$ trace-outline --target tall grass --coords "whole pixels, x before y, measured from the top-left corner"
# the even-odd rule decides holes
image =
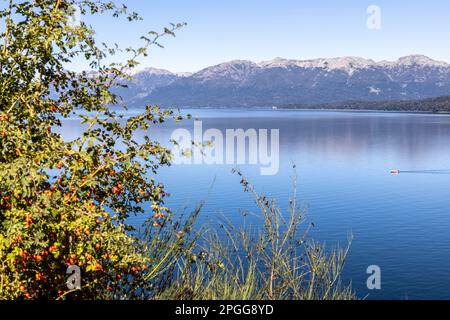
[[[235,226],[226,221],[222,224],[221,230],[209,229],[193,232],[192,226],[201,208],[200,206],[183,225],[180,238],[164,241],[165,251],[171,250],[170,258],[159,255],[154,261],[166,260],[166,265],[154,280],[158,280],[160,285],[153,286],[152,299],[224,299],[228,300],[241,299],[245,300],[250,299],[299,299],[304,300],[337,299],[356,299],[350,286],[342,284],[341,277],[350,245],[351,237],[346,247],[328,249],[308,237],[309,226],[304,226],[305,210],[299,206],[296,194],[296,177],[294,181],[294,187],[287,212],[283,212],[274,200],[259,194],[240,172],[235,170],[240,177],[244,191],[252,194],[258,207],[263,224],[256,227]]]

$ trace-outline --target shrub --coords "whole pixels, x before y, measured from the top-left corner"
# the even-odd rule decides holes
[[[161,36],[170,35],[183,25],[173,25],[160,33],[152,32],[142,39],[144,44],[141,48],[124,50],[131,56],[125,64],[104,64],[105,59],[114,55],[119,49],[97,44],[92,28],[82,23],[74,25],[72,19],[77,7],[84,14],[111,14],[115,17],[125,16],[130,21],[139,19],[138,15],[108,1],[41,0],[37,1],[12,1],[0,11],[0,17],[6,28],[1,32],[0,51],[1,82],[0,91],[0,267],[0,298],[14,299],[19,298],[107,298],[115,294],[117,287],[125,287],[147,268],[154,271],[142,243],[128,231],[133,228],[125,222],[130,215],[146,213],[152,228],[159,228],[171,213],[164,205],[166,195],[163,185],[154,180],[148,173],[155,173],[159,167],[169,164],[170,152],[146,135],[142,144],[132,140],[135,130],[145,130],[170,118],[181,120],[173,112],[150,106],[141,114],[127,119],[113,110],[113,105],[119,108],[120,98],[112,92],[128,77],[126,71],[136,66],[138,57],[146,55],[148,47],[157,43]],[[61,119],[76,114],[82,117],[86,128],[81,136],[72,141],[65,141],[54,129],[61,125]],[[83,290],[68,290],[66,284],[66,268],[72,264],[83,268]],[[74,59],[84,59],[93,71],[76,73],[67,68]]]

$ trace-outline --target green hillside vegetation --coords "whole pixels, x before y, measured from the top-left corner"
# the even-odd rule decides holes
[[[450,112],[450,96],[442,96],[444,97],[429,98],[420,100],[402,101],[350,101],[330,103],[320,104],[289,104],[276,106],[279,108],[286,109],[338,109],[361,110],[392,111],[419,112],[446,113]]]

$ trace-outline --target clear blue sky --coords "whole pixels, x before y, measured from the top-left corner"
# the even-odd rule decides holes
[[[123,0],[128,7],[137,11],[144,17],[144,21],[131,23],[111,18],[100,18],[90,22],[98,31],[98,37],[109,42],[116,42],[125,46],[137,44],[140,35],[150,30],[159,30],[170,22],[188,22],[187,26],[178,32],[177,38],[164,38],[165,49],[154,48],[142,67],[158,67],[178,72],[185,71],[196,71],[207,66],[235,59],[247,59],[255,61],[268,60],[278,57],[297,59],[343,56],[359,56],[379,60],[383,59],[394,60],[401,56],[415,53],[428,55],[432,58],[450,62],[450,1],[446,0],[339,0],[223,0],[219,1],[207,0]],[[366,12],[368,6],[374,4],[381,8],[381,30],[369,30],[365,25],[369,16]]]

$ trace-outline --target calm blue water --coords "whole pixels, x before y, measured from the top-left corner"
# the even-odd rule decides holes
[[[316,111],[222,110],[188,110],[203,121],[204,130],[211,128],[221,129],[252,128],[280,129],[280,169],[276,176],[263,176],[259,175],[259,166],[239,166],[259,191],[276,198],[281,207],[286,208],[291,191],[292,162],[297,166],[299,200],[308,208],[308,220],[314,222],[315,226],[310,234],[314,239],[322,241],[331,246],[338,243],[345,244],[349,232],[354,237],[343,280],[351,281],[358,296],[373,299],[450,299],[450,116],[418,114]],[[230,172],[234,165],[175,165],[160,171],[159,178],[173,195],[169,204],[175,211],[193,207],[201,200],[207,201],[199,220],[216,227],[219,217],[224,216],[237,224],[242,223],[242,209],[254,210],[253,198],[242,190],[238,177]],[[381,269],[381,290],[367,290],[366,285],[366,267],[377,264]],[[191,130],[193,121],[187,121],[180,125],[168,125],[151,133],[157,140],[167,143],[172,131],[181,126]],[[64,133],[69,138],[80,133],[78,122],[74,120],[65,122]],[[393,168],[407,171],[394,176],[388,172]]]

